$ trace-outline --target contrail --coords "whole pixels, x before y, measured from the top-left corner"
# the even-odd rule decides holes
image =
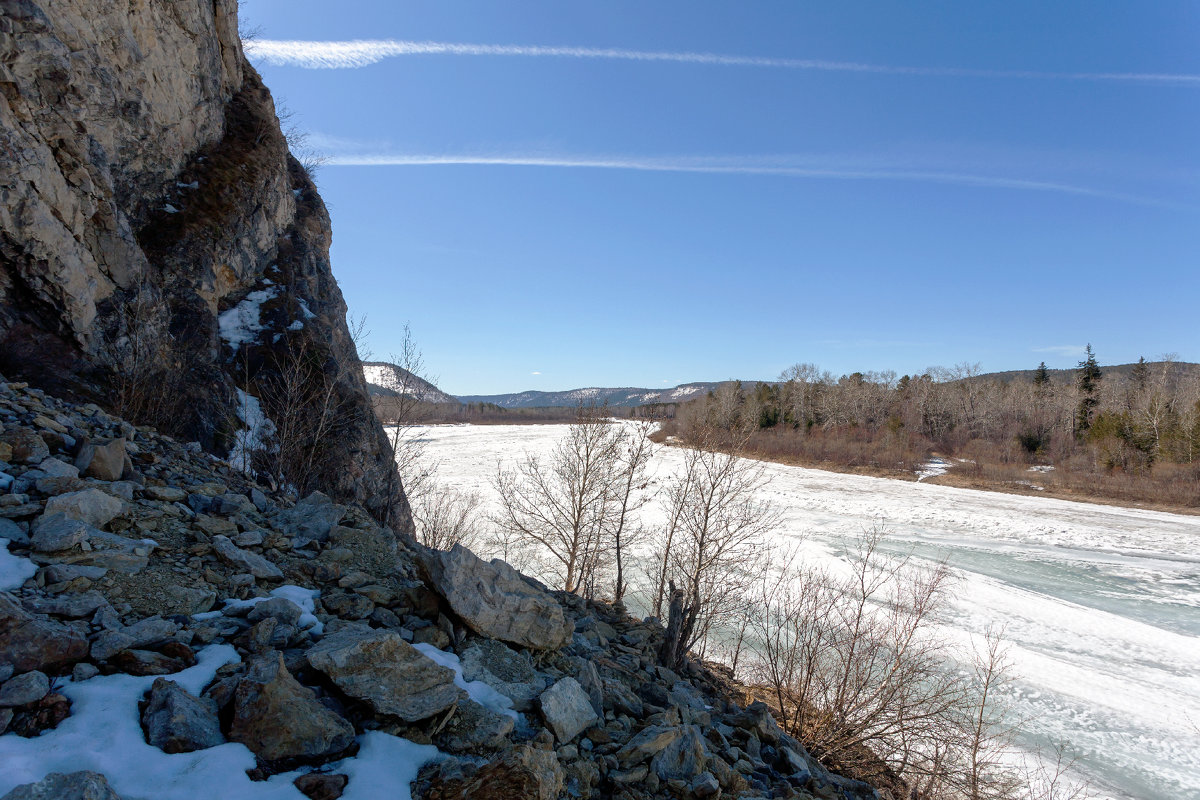
[[[645,51],[610,48],[445,43],[426,41],[380,40],[324,41],[259,39],[243,44],[250,56],[264,63],[313,69],[343,69],[364,67],[392,57],[424,55],[539,57],[657,62],[926,77],[949,77],[1134,82],[1200,86],[1200,75],[1165,73],[1087,72],[1060,72],[882,65],[855,62],[728,55],[710,53]]]
[[[1175,208],[1191,208],[1155,199],[1059,182],[1009,178],[948,171],[879,168],[850,169],[744,163],[735,160],[719,161],[696,159],[662,159],[619,156],[588,157],[525,155],[368,154],[335,154],[324,163],[334,166],[424,166],[457,165],[603,169],[680,173],[755,175],[818,179],[853,180],[907,181],[1072,194],[1141,205]]]

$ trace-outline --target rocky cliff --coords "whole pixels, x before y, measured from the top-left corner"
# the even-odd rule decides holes
[[[305,169],[289,154],[269,93],[243,55],[237,30],[236,0],[133,0],[104,4],[79,0],[0,0],[0,370],[76,400],[94,401],[137,422],[149,423],[221,455],[237,450],[245,465],[306,492],[319,487],[339,500],[353,500],[406,528],[407,506],[395,485],[389,446],[370,408],[343,302],[329,264],[330,218]]]

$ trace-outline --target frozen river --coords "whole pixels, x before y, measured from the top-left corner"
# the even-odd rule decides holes
[[[848,541],[879,520],[886,522],[891,547],[931,559],[947,559],[962,575],[952,622],[959,634],[982,633],[992,622],[1005,625],[1018,680],[1018,715],[1030,718],[1021,742],[1031,747],[1069,741],[1077,757],[1076,769],[1090,780],[1098,796],[1137,800],[1200,799],[1200,518],[1180,515],[827,472],[770,464],[771,485],[765,490],[786,515],[779,536],[805,540],[806,558],[837,559]],[[531,426],[437,426],[421,430],[431,456],[439,462],[442,481],[495,498],[490,483],[498,459],[509,460],[523,452],[548,453],[566,427]],[[679,451],[659,447],[652,470],[660,480],[681,464]]]

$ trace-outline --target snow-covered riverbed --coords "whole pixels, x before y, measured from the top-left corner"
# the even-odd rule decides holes
[[[1030,747],[1066,740],[1078,754],[1077,768],[1103,796],[1134,800],[1200,799],[1200,518],[1187,516],[818,471],[780,465],[767,466],[773,480],[766,491],[786,514],[780,538],[805,538],[807,558],[837,559],[849,540],[874,523],[885,521],[892,547],[932,559],[946,558],[963,576],[952,620],[958,634],[981,633],[992,623],[1004,624],[1020,681],[1018,714],[1032,718],[1022,743]],[[547,453],[566,430],[565,425],[532,426],[438,426],[421,430],[430,456],[440,461],[442,481],[494,498],[490,483],[498,459],[508,460],[524,452]],[[660,447],[652,468],[660,480],[681,464],[679,451]]]

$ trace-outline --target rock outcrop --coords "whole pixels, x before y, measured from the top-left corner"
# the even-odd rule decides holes
[[[338,500],[353,500],[402,531],[410,525],[406,503],[394,480],[390,447],[374,417],[328,254],[331,233],[328,214],[305,169],[290,155],[269,93],[244,57],[237,29],[237,0],[151,0],[134,4],[97,4],[78,0],[0,0],[0,370],[72,398],[92,401],[223,454],[259,442],[272,425],[307,442],[282,442],[250,467],[270,470],[304,491],[318,487]],[[127,466],[119,435],[80,443],[67,460],[87,475],[116,481]],[[15,461],[42,462],[32,430],[10,432]],[[314,441],[311,432],[328,428],[330,433]]]

